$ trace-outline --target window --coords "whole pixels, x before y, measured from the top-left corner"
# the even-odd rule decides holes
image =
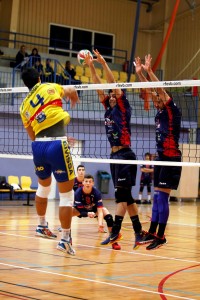
[[[101,33],[78,28],[67,27],[62,25],[50,24],[50,36],[49,49],[49,53],[52,53],[72,57],[76,57],[78,51],[82,49],[87,49],[91,51],[97,48],[102,54],[109,62],[114,62],[114,55],[113,51],[114,45],[114,35],[106,33]]]

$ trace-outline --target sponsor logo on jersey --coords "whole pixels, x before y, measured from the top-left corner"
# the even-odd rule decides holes
[[[62,146],[63,150],[64,158],[67,168],[67,169],[69,180],[74,179],[75,176],[73,164],[70,152],[67,141],[62,141]]]
[[[39,166],[34,168],[36,169],[34,170],[39,171],[44,171],[44,167],[43,166]]]
[[[55,171],[56,174],[60,174],[65,173],[65,172],[66,171],[62,170],[59,169]]]
[[[51,95],[55,94],[55,89],[51,88],[47,90],[47,93]]]

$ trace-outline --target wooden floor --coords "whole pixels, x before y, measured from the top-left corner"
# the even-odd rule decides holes
[[[168,243],[159,249],[152,251],[147,251],[143,245],[136,251],[132,250],[134,236],[131,227],[130,220],[127,215],[122,227],[123,239],[120,243],[123,250],[119,251],[112,250],[110,246],[104,248],[99,244],[108,234],[97,233],[97,221],[93,219],[74,217],[72,230],[73,236],[73,244],[77,255],[73,257],[56,250],[57,241],[35,237],[35,230],[37,223],[37,218],[35,214],[35,207],[23,206],[22,202],[0,201],[0,206],[0,299],[46,299],[50,300],[75,299],[87,300],[126,299],[143,300],[154,299],[200,299],[200,202],[189,201],[170,203],[170,216],[166,234]],[[48,218],[49,226],[55,233],[60,224],[57,217],[58,201],[50,200],[48,210]],[[145,230],[150,226],[151,205],[139,205],[139,214]],[[104,204],[113,214],[114,210],[113,201],[105,200]]]

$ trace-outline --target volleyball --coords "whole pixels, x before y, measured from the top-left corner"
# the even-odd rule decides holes
[[[77,59],[79,63],[79,64],[84,65],[85,65],[85,55],[87,55],[89,53],[92,59],[93,57],[93,56],[91,52],[89,50],[85,49],[84,50],[80,50],[77,55]]]

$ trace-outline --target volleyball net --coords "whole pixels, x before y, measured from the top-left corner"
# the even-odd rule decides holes
[[[181,165],[200,166],[200,115],[198,86],[200,86],[200,80],[186,80],[184,81],[137,82],[130,83],[96,84],[84,84],[75,86],[80,95],[80,103],[73,109],[70,108],[70,103],[63,102],[63,108],[69,112],[71,117],[71,121],[66,128],[66,134],[69,138],[73,159],[79,162],[95,162],[99,163],[110,162],[110,146],[107,140],[104,124],[104,107],[99,101],[96,90],[103,89],[106,91],[117,88],[124,89],[132,109],[131,124],[131,147],[137,156],[137,161],[131,163],[142,165],[146,151],[150,153],[155,164],[160,164],[160,162],[155,162],[154,158],[156,154],[155,129],[155,116],[157,111],[152,102],[149,103],[149,110],[145,109],[144,91],[152,88],[161,87],[170,91],[177,106],[180,110],[182,114],[180,137],[179,143],[183,156],[183,161],[177,164]],[[16,158],[31,157],[32,153],[31,148],[31,142],[22,124],[19,112],[19,108],[23,99],[27,96],[28,90],[26,87],[17,87],[13,88],[0,88],[0,157],[10,157]],[[116,161],[119,163],[126,163],[123,161]]]

